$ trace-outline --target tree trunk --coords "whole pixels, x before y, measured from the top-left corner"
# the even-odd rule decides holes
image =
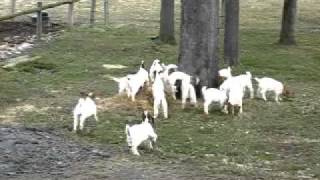
[[[184,72],[189,73],[187,74],[198,76],[200,80],[201,85],[207,85],[210,87],[216,87],[218,82],[217,83],[218,60],[218,38],[219,0],[181,0],[182,11],[181,12],[181,36],[180,41],[179,64],[179,69]]]
[[[160,21],[160,41],[161,41],[165,43],[174,44],[176,43],[174,35],[174,0],[161,0],[161,4]]]
[[[297,7],[297,0],[284,0],[284,4],[282,18],[282,24],[281,28],[279,44],[289,45],[293,45],[296,43],[295,38],[295,27]]]
[[[239,63],[239,0],[225,0],[225,26],[224,47],[224,57],[225,63],[231,66],[240,64]]]

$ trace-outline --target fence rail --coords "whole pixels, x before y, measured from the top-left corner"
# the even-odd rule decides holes
[[[79,0],[67,0],[46,5],[44,5],[43,7],[42,2],[38,2],[36,8],[34,8],[16,13],[14,13],[15,1],[16,0],[12,0],[12,14],[0,17],[0,21],[8,20],[23,15],[25,15],[33,13],[37,13],[37,29],[36,27],[37,40],[41,40],[42,30],[42,25],[43,27],[42,20],[42,11],[48,9],[57,7],[62,5],[69,4],[68,13],[68,23],[70,27],[73,26],[73,15],[74,3],[81,1]]]
[[[38,7],[23,11],[0,17],[0,21],[2,21],[10,19],[23,15],[31,14],[32,13],[36,13],[36,12],[48,9],[57,7],[63,5],[67,4],[71,4],[81,1],[79,0],[65,0],[67,1],[58,2],[42,6],[42,8],[40,8]]]

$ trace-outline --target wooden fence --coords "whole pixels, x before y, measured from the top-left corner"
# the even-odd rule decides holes
[[[37,29],[36,33],[37,35],[37,39],[40,40],[41,39],[42,29],[42,11],[48,9],[57,7],[63,5],[67,4],[69,5],[68,10],[68,23],[71,28],[73,25],[73,17],[74,3],[81,1],[79,0],[65,0],[61,2],[58,2],[46,5],[43,6],[41,1],[37,3],[37,7],[27,10],[16,13],[15,12],[15,0],[12,0],[11,7],[11,14],[9,15],[4,16],[0,17],[0,21],[2,21],[12,19],[16,17],[33,13],[37,13]]]
[[[68,4],[68,16],[67,21],[70,27],[72,27],[74,22],[74,5],[75,3],[81,1],[79,0],[65,0],[61,2],[58,2],[46,5],[43,6],[41,1],[37,3],[37,7],[27,10],[16,13],[15,9],[16,7],[16,0],[11,0],[11,6],[10,15],[8,15],[0,17],[0,21],[9,20],[9,19],[13,19],[16,17],[33,13],[37,13],[37,39],[39,40],[41,39],[42,29],[42,11],[48,9],[53,8],[67,4]],[[96,0],[91,0],[90,19],[90,24],[91,28],[93,26],[95,22],[96,4]],[[104,0],[104,23],[106,26],[109,22],[109,5],[108,0]]]

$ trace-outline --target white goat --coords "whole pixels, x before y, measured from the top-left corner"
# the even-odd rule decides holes
[[[152,90],[154,101],[154,118],[157,118],[159,113],[160,106],[162,106],[163,114],[164,114],[164,118],[168,118],[168,106],[167,101],[165,96],[163,78],[163,73],[159,72],[156,74],[155,80],[152,86]]]
[[[243,87],[241,85],[237,84],[234,84],[229,90],[228,104],[231,106],[231,111],[234,116],[235,111],[235,107],[239,107],[239,113],[243,113],[242,102],[244,94]]]
[[[166,65],[162,63],[162,65],[161,65],[164,71],[164,75],[167,77],[173,72],[177,71],[178,67],[176,64],[170,64]]]
[[[244,74],[236,76],[230,77],[221,84],[219,88],[220,90],[224,90],[228,92],[226,93],[229,94],[230,88],[234,86],[236,84],[240,86],[243,90],[243,94],[247,88],[250,92],[250,98],[253,98],[254,96],[254,90],[252,85],[252,81],[251,80],[252,76],[250,72],[246,72],[246,74]]]
[[[155,74],[156,73],[162,71],[163,71],[163,67],[160,65],[160,61],[159,59],[155,59],[152,64],[149,71],[149,75],[152,82],[155,80],[154,78]]]
[[[140,156],[139,151],[138,153],[138,148],[144,141],[148,141],[149,148],[152,149],[153,149],[152,143],[155,143],[157,139],[157,134],[156,134],[152,125],[154,122],[152,118],[148,113],[146,110],[143,114],[143,121],[141,124],[137,124],[132,126],[130,126],[127,124],[126,123],[125,130],[128,146],[131,147],[131,150],[134,155],[136,155]]]
[[[184,110],[186,102],[189,97],[191,104],[194,104],[192,105],[197,106],[197,100],[195,88],[191,82],[191,77],[192,79],[191,75],[189,78],[185,79],[182,80],[181,92],[182,94],[182,107]]]
[[[162,66],[164,70],[163,75],[163,80],[165,88],[165,91],[169,93],[171,93],[171,86],[169,81],[169,77],[172,73],[177,71],[178,67],[178,66],[174,64],[171,64],[167,65],[163,64],[160,66]]]
[[[144,68],[144,62],[142,61],[139,71],[135,74],[128,76],[128,81],[129,97],[131,97],[132,101],[135,101],[135,97],[138,92],[140,89],[140,88],[144,87],[144,85],[146,82],[148,86],[149,82],[149,77],[148,73]]]
[[[118,94],[121,95],[122,93],[126,93],[128,97],[130,96],[129,83],[129,77],[132,75],[127,75],[127,76],[119,78],[115,77],[111,77],[111,75],[109,78],[117,82],[118,84]]]
[[[267,101],[266,94],[269,91],[274,93],[275,95],[275,101],[279,103],[282,99],[281,99],[280,95],[283,95],[288,96],[292,94],[292,92],[288,91],[285,86],[281,82],[274,79],[267,77],[259,78],[255,77],[257,78],[254,78],[258,83],[257,95],[261,95],[264,100]]]
[[[94,116],[95,120],[98,121],[97,112],[97,108],[95,103],[92,98],[93,98],[93,94],[92,93],[86,94],[82,93],[83,98],[82,96],[78,101],[78,102],[73,111],[74,122],[74,126],[73,129],[76,133],[76,131],[80,120],[80,128],[78,129],[82,130],[84,126],[85,121],[88,117],[93,116]]]
[[[179,87],[175,87],[177,86],[175,84],[177,80],[180,80],[181,81],[185,79],[189,79],[190,77],[189,75],[183,72],[177,71],[172,73],[171,73],[168,78],[168,81],[167,82],[169,83],[173,99],[177,100],[176,99],[176,92],[177,92]]]
[[[208,90],[206,86],[203,86],[202,89],[202,93],[204,101],[204,112],[205,114],[209,114],[208,110],[211,103],[216,102],[214,103],[219,103],[220,107],[223,108],[223,112],[227,113],[227,104],[226,104],[228,99],[227,96],[226,91],[217,89],[215,88],[208,88]]]
[[[182,108],[184,108],[187,99],[190,98],[191,103],[195,105],[197,104],[197,101],[195,89],[192,83],[191,82],[192,76],[189,75],[183,72],[178,71],[171,73],[169,76],[168,81],[170,85],[173,99],[176,99],[176,92],[180,90],[181,90],[182,98]],[[175,83],[179,80],[181,81],[181,87],[177,87]],[[198,78],[196,82],[197,84],[198,82]]]
[[[224,68],[218,71],[218,73],[219,77],[227,79],[231,77],[232,77],[231,71],[231,67],[229,66],[226,68]]]

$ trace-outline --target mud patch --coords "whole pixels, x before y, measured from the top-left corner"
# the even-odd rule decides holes
[[[36,27],[34,23],[26,22],[11,22],[5,21],[0,23],[0,62],[12,58],[26,54],[27,50],[35,46],[36,44]],[[51,23],[43,26],[43,35],[41,39],[48,42],[58,34],[56,32],[61,30],[62,26],[55,24]]]
[[[0,178],[21,176],[37,173],[42,174],[47,174],[48,176],[64,174],[65,170],[73,166],[73,164],[78,164],[82,162],[94,161],[97,159],[106,159],[110,157],[112,153],[111,151],[104,148],[104,150],[96,148],[92,146],[80,145],[70,140],[66,140],[62,135],[52,129],[42,128],[6,127],[0,125]]]
[[[16,38],[15,37],[14,42],[9,42],[12,43],[18,44],[26,40],[23,38],[26,37],[36,34],[36,28],[35,24],[28,22],[15,22],[4,21],[0,22],[0,44],[6,38],[11,37],[18,36],[22,38]],[[59,30],[63,27],[57,24],[53,24],[50,26],[44,26],[43,29],[43,33],[46,34],[50,32],[54,32]]]

